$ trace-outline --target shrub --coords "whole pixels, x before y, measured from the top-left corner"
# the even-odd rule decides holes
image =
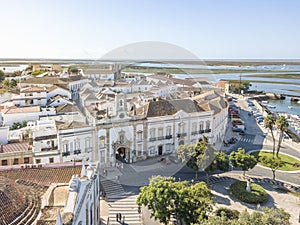
[[[250,193],[246,191],[246,187],[247,185],[246,181],[238,181],[232,184],[231,183],[230,189],[231,193],[238,199],[244,202],[249,203],[255,204],[265,202],[267,199],[267,194],[263,187],[262,187],[259,185],[252,183],[250,185],[251,191]]]
[[[221,217],[223,212],[223,215],[227,218],[231,220],[234,220],[239,218],[239,213],[240,215],[239,211],[230,209],[229,208],[221,207],[222,208],[218,208],[215,212],[215,215]]]

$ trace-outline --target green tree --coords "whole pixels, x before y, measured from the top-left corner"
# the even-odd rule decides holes
[[[284,132],[288,130],[287,129],[289,125],[288,121],[287,120],[284,116],[280,116],[276,119],[275,124],[276,127],[279,131],[279,138],[277,147],[276,152],[277,159],[279,157],[279,153],[281,146],[282,140],[283,142]]]
[[[207,185],[209,185],[209,178],[208,173],[213,172],[218,170],[223,171],[228,171],[229,167],[229,160],[228,155],[223,152],[219,152],[215,153],[213,149],[211,150],[209,150],[209,146],[207,151],[206,151],[202,160],[203,163],[201,164],[205,165],[204,171],[205,171],[207,178]],[[203,161],[207,160],[206,161],[206,162]]]
[[[289,218],[290,220],[290,214],[286,212],[282,209],[274,208],[263,208],[263,213],[259,212],[254,212],[250,215],[246,210],[241,213],[239,217],[238,224],[245,225],[253,224],[254,225],[290,225]]]
[[[243,90],[245,94],[249,89],[251,85],[252,84],[248,81],[242,81],[244,82],[239,83],[235,81],[236,82],[231,82],[229,88],[230,92],[237,93],[235,94],[240,94],[242,90]]]
[[[198,177],[198,172],[201,170],[205,171],[206,168],[209,164],[206,163],[210,160],[212,161],[210,152],[211,154],[211,148],[209,148],[208,141],[206,137],[204,136],[200,142],[199,142],[194,145],[180,145],[177,150],[178,159],[182,161],[180,162],[186,163],[187,166],[191,168],[195,171],[195,178],[197,181]]]
[[[27,125],[27,121],[23,120],[21,125],[22,127],[26,127]]]
[[[9,87],[10,84],[9,80],[5,80],[7,79],[3,80],[2,82],[4,86]]]
[[[212,193],[206,186],[204,182],[199,182],[194,185],[190,185],[187,181],[179,182],[175,182],[175,178],[164,178],[162,181],[160,176],[157,180],[154,176],[152,181],[150,179],[150,185],[142,187],[139,195],[137,199],[137,203],[139,206],[144,205],[151,211],[151,216],[158,220],[162,223],[167,224],[169,223],[172,215],[175,215],[176,218],[180,218],[186,224],[198,223],[198,224],[206,218],[207,213],[212,211],[212,205],[214,204],[213,197]]]
[[[209,218],[201,223],[201,225],[284,225],[290,225],[289,218],[290,220],[290,214],[286,212],[282,209],[274,208],[262,208],[263,212],[254,212],[250,214],[247,210],[242,211],[244,212],[239,213],[238,218],[234,217],[237,215],[235,213],[235,216],[230,218],[226,212],[221,210],[221,213],[214,213],[216,214],[209,217]]]
[[[11,81],[9,83],[9,87],[12,88],[16,87],[17,85],[17,81],[15,79],[11,79]]]
[[[275,125],[275,119],[272,115],[268,115],[264,120],[264,123],[265,127],[269,129],[272,137],[273,145],[273,157],[275,157],[275,148],[276,142],[275,144],[275,139],[273,131],[273,129]]]
[[[245,172],[249,170],[250,169],[254,168],[257,163],[257,159],[253,155],[247,154],[243,148],[239,148],[237,152],[234,151],[230,153],[229,158],[232,165],[236,168],[242,168],[243,172],[244,177],[245,176]]]
[[[1,69],[0,71],[0,82],[2,82],[5,78],[5,74]]]
[[[72,73],[77,74],[79,71],[79,69],[75,67],[69,67],[68,72],[68,73]]]
[[[273,180],[277,179],[276,178],[275,175],[276,177],[276,170],[277,170],[284,165],[284,163],[280,158],[276,158],[272,157],[272,158],[267,156],[263,156],[262,158],[261,156],[259,160],[265,165],[270,168],[273,174]]]

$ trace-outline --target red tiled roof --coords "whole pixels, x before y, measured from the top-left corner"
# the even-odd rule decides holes
[[[28,151],[29,145],[29,143],[28,142],[25,142],[21,143],[16,143],[6,144],[2,146],[3,150],[3,153],[21,152]],[[1,150],[0,148],[0,152],[1,154]]]
[[[3,108],[5,109],[1,110],[4,114],[12,114],[21,113],[25,113],[40,112],[40,106],[23,107],[11,106],[12,107]]]

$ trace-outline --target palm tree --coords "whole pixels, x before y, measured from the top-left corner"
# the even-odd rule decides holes
[[[275,124],[276,128],[278,129],[280,133],[279,134],[279,138],[278,142],[276,155],[277,157],[278,158],[281,145],[283,139],[284,133],[287,129],[289,125],[288,121],[287,120],[284,116],[280,116],[276,119]]]
[[[275,151],[275,139],[274,135],[273,130],[275,123],[275,119],[272,115],[268,115],[264,120],[264,126],[270,130],[273,142],[273,157],[274,159]]]

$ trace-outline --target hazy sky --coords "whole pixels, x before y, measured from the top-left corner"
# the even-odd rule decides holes
[[[0,58],[99,58],[109,51],[124,45],[142,41],[161,41],[177,45],[186,49],[197,55],[200,59],[217,58],[223,59],[230,58],[300,58],[300,0],[191,0],[187,1],[163,0],[108,0],[104,1],[62,0],[0,0],[1,9],[0,18],[1,31],[0,36]]]

